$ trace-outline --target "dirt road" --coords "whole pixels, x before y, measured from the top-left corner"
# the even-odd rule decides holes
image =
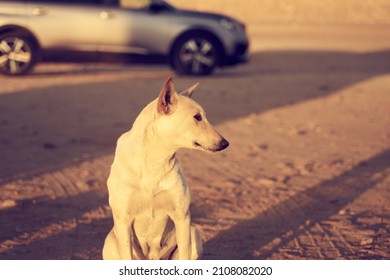
[[[194,98],[205,107],[209,118],[231,143],[229,149],[215,155],[183,150],[179,155],[191,189],[193,222],[201,230],[204,241],[204,259],[390,259],[390,39],[387,25],[373,24],[300,26],[286,27],[269,24],[250,26],[252,45],[251,62],[244,66],[217,72],[215,76],[202,78],[176,77],[177,89],[184,89],[199,80],[201,84]],[[116,138],[130,127],[136,115],[147,103],[156,97],[163,82],[171,72],[169,68],[161,66],[130,66],[101,64],[55,65],[41,65],[31,76],[20,78],[0,78],[0,259],[100,259],[104,239],[112,224],[105,183],[113,156]]]

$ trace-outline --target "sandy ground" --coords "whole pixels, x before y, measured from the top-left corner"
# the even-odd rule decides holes
[[[175,77],[177,89],[184,89],[199,80],[201,84],[194,98],[205,107],[211,121],[232,144],[227,150],[217,154],[207,154],[191,151],[181,151],[179,156],[191,189],[192,202],[191,209],[193,223],[201,230],[204,243],[204,259],[390,259],[390,45],[389,26],[382,23],[287,25],[272,22],[261,24],[249,22],[248,27],[252,41],[251,62],[240,67],[217,71],[216,75],[203,78]],[[116,138],[130,127],[136,115],[146,104],[157,96],[163,82],[172,71],[166,66],[100,64],[42,64],[30,76],[19,78],[0,77],[0,259],[100,259],[103,241],[112,224],[105,183],[112,160]]]

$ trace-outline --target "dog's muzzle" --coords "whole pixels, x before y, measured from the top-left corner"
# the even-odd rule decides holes
[[[220,151],[225,149],[229,146],[229,142],[225,139],[223,138],[220,142],[217,149],[216,150],[216,151]]]
[[[195,141],[193,143],[195,147],[198,147],[206,151],[215,152],[217,152],[225,149],[229,146],[229,142],[226,139],[222,138],[222,139],[219,143],[215,143],[215,144],[209,147],[204,146],[199,143]]]

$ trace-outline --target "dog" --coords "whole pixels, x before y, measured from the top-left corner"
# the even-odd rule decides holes
[[[107,182],[109,197],[109,204],[112,210],[114,225],[105,240],[102,254],[104,259],[119,259],[160,260],[170,259],[191,260],[200,259],[203,251],[202,243],[199,231],[191,224],[189,207],[190,203],[190,193],[184,176],[175,155],[179,149],[186,148],[210,152],[215,152],[223,150],[229,146],[229,142],[208,122],[204,111],[200,105],[190,98],[199,83],[180,93],[175,92],[173,78],[169,77],[164,84],[158,97],[144,108],[136,119],[131,129],[118,138],[115,155]]]

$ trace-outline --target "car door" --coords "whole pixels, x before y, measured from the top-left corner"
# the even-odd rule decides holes
[[[104,51],[140,54],[164,54],[171,39],[166,33],[167,19],[169,15],[169,11],[152,12],[149,8],[152,0],[103,0],[114,2],[103,12],[105,24],[102,25],[102,34],[99,48]]]
[[[113,19],[112,9],[117,5],[118,0],[42,0],[36,1],[28,0],[27,13],[29,16],[29,26],[38,39],[42,48],[47,49],[61,49],[72,50],[91,51],[100,50],[102,38],[107,36],[107,26],[110,19]]]

